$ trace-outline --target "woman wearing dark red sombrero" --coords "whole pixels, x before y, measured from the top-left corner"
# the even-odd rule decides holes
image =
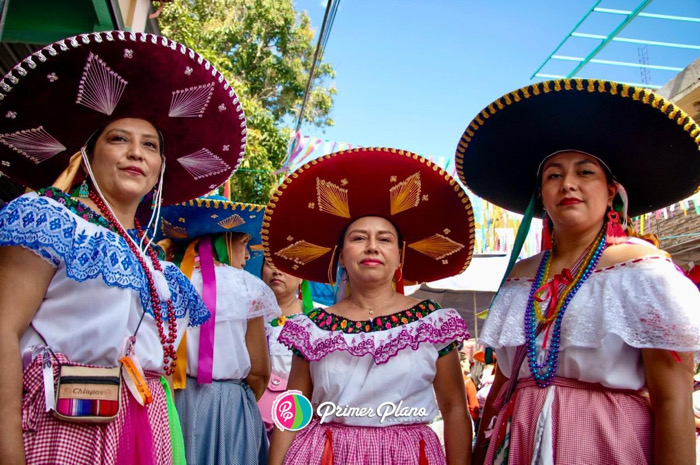
[[[161,260],[149,239],[161,205],[183,201],[205,193],[222,183],[237,166],[245,145],[245,118],[234,92],[215,68],[192,50],[159,36],[114,31],[81,35],[50,44],[18,63],[0,82],[0,168],[7,176],[39,191],[21,196],[0,211],[0,360],[4,373],[0,380],[1,427],[0,456],[9,463],[183,464],[182,437],[166,379],[176,365],[175,349],[187,325],[199,325],[210,315],[191,283],[173,264]]]
[[[507,278],[493,301],[479,343],[496,350],[498,359],[495,381],[487,399],[474,453],[475,463],[546,464],[572,463],[639,464],[695,464],[691,398],[693,358],[700,354],[700,296],[694,285],[676,268],[666,253],[632,235],[626,225],[628,217],[664,207],[691,195],[700,184],[700,127],[677,107],[650,91],[612,82],[592,80],[562,80],[534,84],[505,95],[484,109],[467,128],[457,149],[456,161],[461,179],[476,194],[500,206],[525,215],[518,237],[524,237],[534,212],[544,212],[545,239],[542,252],[508,267]]]
[[[413,153],[390,149],[367,148],[336,153],[311,162],[292,174],[271,198],[263,227],[263,243],[267,260],[282,271],[316,282],[340,282],[342,300],[327,309],[317,309],[286,321],[278,340],[295,351],[287,389],[302,391],[316,409],[312,422],[298,433],[274,430],[270,454],[270,464],[313,464],[386,463],[444,464],[446,459],[437,437],[427,424],[440,410],[444,423],[447,463],[468,463],[470,427],[456,346],[469,335],[465,324],[454,309],[443,309],[431,300],[420,301],[402,294],[403,281],[426,282],[460,273],[469,263],[473,251],[474,225],[469,199],[453,178],[432,163]]]

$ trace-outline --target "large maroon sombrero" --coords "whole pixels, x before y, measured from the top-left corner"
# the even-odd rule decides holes
[[[245,150],[246,132],[245,116],[234,90],[214,67],[193,50],[166,38],[150,34],[113,31],[79,35],[50,44],[21,61],[0,82],[0,171],[31,188],[40,188],[51,184],[66,167],[70,158],[96,130],[116,119],[127,117],[146,119],[163,133],[166,162],[163,196],[163,204],[174,204],[200,196],[221,185],[236,169]]]
[[[268,205],[263,223],[262,238],[266,260],[282,271],[311,281],[330,282],[337,260],[336,246],[343,229],[357,218],[370,215],[384,217],[397,226],[405,242],[403,276],[407,281],[427,282],[458,274],[467,268],[472,256],[474,243],[474,224],[472,208],[468,197],[457,182],[443,170],[424,158],[410,152],[383,148],[360,148],[327,155],[306,164],[291,174],[273,195]]]

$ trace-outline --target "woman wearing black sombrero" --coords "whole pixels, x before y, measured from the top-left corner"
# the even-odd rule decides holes
[[[469,335],[465,324],[455,309],[443,309],[431,300],[420,301],[402,294],[403,281],[426,282],[460,273],[470,263],[474,240],[474,224],[468,197],[448,174],[420,156],[399,150],[366,148],[332,154],[303,166],[284,182],[269,203],[263,228],[263,243],[267,260],[280,270],[315,282],[340,282],[339,302],[326,309],[317,309],[286,321],[278,340],[295,352],[287,389],[300,390],[317,409],[310,424],[297,433],[274,430],[269,461],[272,465],[289,464],[445,464],[445,454],[435,434],[427,424],[440,411],[444,420],[447,463],[456,464],[468,463],[470,427],[456,346]],[[285,414],[282,403],[274,405],[273,417]]]
[[[534,212],[544,212],[543,252],[512,266],[490,309],[479,343],[494,348],[499,357],[496,378],[488,397],[475,450],[475,463],[524,463],[695,464],[691,400],[693,356],[700,352],[700,297],[696,288],[674,265],[665,252],[628,234],[627,217],[660,208],[691,195],[700,184],[700,128],[681,110],[650,91],[610,82],[590,80],[563,80],[534,84],[506,95],[485,108],[467,128],[458,146],[456,159],[460,177],[474,193],[498,205],[525,215],[519,236],[523,238]]]
[[[187,325],[199,325],[210,315],[188,279],[173,264],[163,261],[149,240],[162,203],[169,204],[197,197],[220,185],[237,166],[245,145],[245,118],[234,91],[209,63],[189,48],[158,36],[115,31],[80,35],[48,45],[21,61],[0,82],[0,168],[7,176],[39,191],[26,194],[5,206],[0,215],[0,358],[4,373],[0,380],[0,457],[8,463],[127,463],[158,464],[183,463],[181,434],[166,378],[177,364],[175,349]]]

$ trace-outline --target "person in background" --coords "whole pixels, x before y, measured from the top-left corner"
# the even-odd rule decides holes
[[[470,125],[459,144],[456,163],[462,180],[474,193],[497,205],[525,215],[518,239],[523,238],[535,210],[544,212],[543,251],[508,268],[507,278],[492,303],[478,343],[493,348],[499,357],[494,384],[486,402],[474,455],[476,464],[527,463],[694,464],[695,442],[691,402],[693,357],[700,355],[700,293],[664,253],[651,244],[631,237],[627,224],[628,217],[661,208],[691,195],[700,183],[700,127],[676,106],[650,91],[614,82],[576,79],[539,82],[510,93],[489,105]]]
[[[185,450],[188,464],[266,464],[268,443],[256,401],[264,392],[270,376],[270,365],[264,324],[281,313],[270,289],[260,279],[243,270],[249,256],[248,241],[260,230],[263,214],[263,206],[234,202],[220,196],[210,196],[163,208],[161,232],[173,241],[176,261],[201,295],[214,318],[200,328],[190,328],[178,351],[182,362],[175,374],[175,404],[179,413],[185,440]]]
[[[473,422],[475,430],[477,430],[479,425],[480,415],[480,411],[479,402],[477,398],[477,391],[476,386],[474,382],[471,378],[471,374],[467,371],[463,372],[465,388],[467,399],[467,403],[469,412]]]
[[[288,318],[304,313],[304,306],[301,296],[302,279],[280,271],[266,261],[263,261],[261,272],[262,279],[273,291],[282,312],[281,316],[270,321],[267,326],[268,342],[271,365],[271,376],[266,391],[258,401],[262,417],[269,434],[274,426],[271,410],[274,399],[286,389],[292,362],[293,352],[277,340]]]

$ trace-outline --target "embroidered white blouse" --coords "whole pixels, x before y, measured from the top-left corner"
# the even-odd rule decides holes
[[[282,314],[273,292],[263,281],[246,271],[225,265],[215,267],[216,278],[217,304],[215,319],[212,377],[217,380],[234,379],[243,379],[250,373],[251,365],[245,339],[248,320],[262,316],[267,321]],[[187,328],[187,351],[188,355],[187,368],[188,375],[197,377],[200,335],[201,327]],[[202,276],[200,268],[195,268],[191,280],[198,292],[202,293]]]
[[[267,325],[267,331],[272,374],[283,379],[288,379],[291,368],[293,353],[290,349],[283,344],[279,342],[278,338],[282,331],[284,324],[278,324],[277,326]],[[285,318],[290,318],[297,315],[293,315]]]
[[[694,352],[696,362],[700,353],[700,294],[696,286],[680,272],[670,260],[664,258],[646,257],[595,271],[582,286],[570,302],[562,321],[560,349],[556,375],[620,389],[641,389],[645,384],[644,370],[640,349],[655,348],[684,352]],[[532,280],[522,279],[508,279],[489,312],[479,342],[496,350],[501,371],[510,378],[517,346],[525,343],[524,316]],[[519,378],[531,376],[527,360],[520,367]],[[537,346],[540,353],[544,334],[540,334]]]
[[[145,309],[146,313],[137,334],[136,353],[144,369],[159,372],[163,372],[163,352],[150,299],[150,292],[143,269],[123,238],[109,228],[106,220],[60,191],[49,189],[42,196],[32,193],[25,194],[7,205],[0,212],[0,246],[20,246],[32,251],[57,269],[44,298],[29,328],[20,340],[20,350],[29,351],[34,345],[43,345],[42,336],[54,352],[62,353],[75,362],[105,366],[117,366],[125,338],[133,334]],[[161,261],[178,323],[177,346],[188,324],[202,324],[209,316],[209,312],[188,280],[174,264]],[[165,320],[163,329],[168,332],[167,309],[164,301],[160,310]]]
[[[286,322],[278,340],[292,348],[295,354],[309,361],[313,388],[311,401],[323,422],[336,422],[356,426],[389,426],[401,424],[428,423],[438,412],[432,384],[436,373],[436,362],[439,356],[453,349],[463,340],[469,337],[465,323],[455,309],[441,309],[433,301],[424,301],[409,309],[390,315],[363,321],[352,321],[317,308],[307,315],[300,315]],[[324,417],[325,408],[318,408],[328,401],[342,410]],[[365,415],[350,412],[348,408],[365,409]]]

